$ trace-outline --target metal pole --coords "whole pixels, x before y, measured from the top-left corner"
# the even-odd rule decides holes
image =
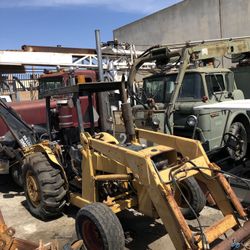
[[[133,120],[132,109],[130,103],[127,102],[127,98],[125,88],[125,83],[124,78],[123,81],[121,83],[120,92],[122,104],[121,105],[122,113],[125,129],[125,130],[127,137],[127,142],[131,143],[131,142],[136,140],[134,124],[133,125]]]
[[[223,31],[222,16],[222,7],[221,0],[218,1],[219,5],[219,27],[220,31],[219,29],[220,35],[221,40],[223,37]],[[221,57],[221,66],[224,67],[224,57]]]
[[[106,92],[101,92],[103,93],[98,93],[98,104],[100,120],[101,128],[102,131],[110,131],[111,129],[111,124],[108,122],[110,118],[110,111],[109,98],[109,94]],[[100,37],[100,30],[95,30],[96,45],[97,57],[98,63],[98,67],[99,81],[104,81],[103,67],[102,60],[101,44]]]
[[[78,122],[78,126],[80,130],[81,133],[85,131],[84,130],[83,119],[81,106],[79,96],[75,94],[73,97],[73,100],[74,104],[76,107]]]
[[[100,30],[95,30],[96,45],[97,57],[98,63],[98,67],[99,81],[104,81],[103,69],[102,60],[101,44],[100,35]]]
[[[94,135],[94,129],[95,125],[94,120],[93,105],[92,100],[92,93],[88,93],[88,104],[89,102],[88,111],[89,115],[90,127],[90,131],[91,135]]]
[[[47,97],[46,98],[46,111],[47,125],[47,129],[50,141],[52,141],[52,136],[51,131],[52,133],[51,124],[51,110],[50,103],[51,97],[49,96]]]

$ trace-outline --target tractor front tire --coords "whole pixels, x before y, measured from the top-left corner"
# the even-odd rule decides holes
[[[120,222],[117,217],[110,208],[106,205],[102,203],[97,202],[91,204],[84,207],[77,213],[76,220],[76,231],[78,239],[82,239],[87,250],[123,250],[125,247],[125,239],[123,230]]]
[[[24,189],[26,198],[26,201],[28,209],[32,215],[43,220],[47,220],[60,215],[64,206],[66,202],[66,191],[64,186],[65,182],[61,175],[61,171],[53,166],[52,166],[45,155],[39,152],[35,152],[34,154],[28,155],[24,161],[23,172]]]

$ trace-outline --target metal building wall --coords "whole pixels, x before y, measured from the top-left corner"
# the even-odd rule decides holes
[[[186,42],[184,41],[210,39],[225,37],[233,37],[250,35],[250,0],[184,0],[184,1],[134,22],[114,30],[114,38],[116,38],[120,41],[132,43],[136,45],[143,45],[148,46],[156,44]]]

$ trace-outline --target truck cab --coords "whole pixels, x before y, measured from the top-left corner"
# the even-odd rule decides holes
[[[47,72],[41,76],[38,80],[39,80],[39,86],[38,93],[39,99],[43,99],[43,93],[48,90],[53,89],[57,89],[62,87],[69,86],[76,84],[82,84],[86,82],[95,82],[96,80],[96,72],[91,70],[79,70],[71,71],[67,70],[67,71],[62,70],[64,71],[52,72]]]

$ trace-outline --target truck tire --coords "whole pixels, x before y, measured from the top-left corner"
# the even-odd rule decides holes
[[[244,126],[241,122],[234,122],[230,127],[228,134],[227,132],[228,138],[230,138],[230,134],[232,135],[231,138],[232,140],[236,140],[236,143],[241,143],[240,144],[238,149],[235,149],[231,147],[227,147],[227,152],[228,150],[229,155],[233,160],[238,161],[242,159],[246,156],[248,140],[247,138],[247,134],[246,130]],[[226,144],[228,143],[226,142],[225,142]],[[237,141],[238,139],[238,142]]]
[[[97,202],[86,206],[79,210],[76,217],[76,231],[78,239],[82,239],[87,250],[123,250],[125,247],[125,239],[123,230],[120,222],[117,217],[110,208],[106,205],[102,203]]]
[[[206,200],[205,196],[197,182],[194,177],[190,177],[183,180],[178,183],[181,190],[191,206],[195,212],[195,215],[192,210],[186,202],[177,187],[175,187],[175,191],[174,195],[177,202],[183,215],[186,219],[195,219],[199,214],[205,206],[206,204]]]
[[[16,166],[12,166],[10,169],[10,173],[11,177],[15,184],[16,184],[20,187],[23,187],[22,169],[22,166],[18,165]]]
[[[65,204],[66,192],[64,185],[65,182],[62,177],[60,170],[52,166],[48,160],[45,155],[39,152],[35,152],[34,154],[28,155],[24,161],[23,172],[24,190],[28,209],[32,215],[43,220],[46,220],[56,216],[60,215]]]

